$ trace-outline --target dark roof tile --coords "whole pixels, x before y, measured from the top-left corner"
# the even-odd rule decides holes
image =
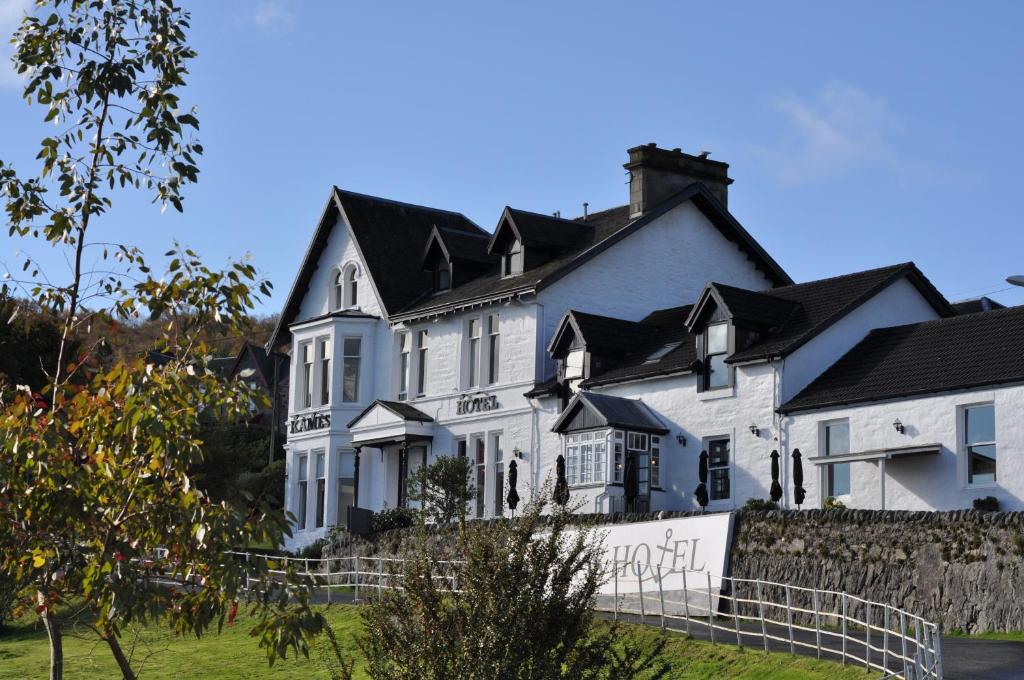
[[[914,324],[874,330],[864,339],[796,396],[780,408],[782,413],[843,404],[927,394],[1024,380],[1024,306],[1014,307]]]

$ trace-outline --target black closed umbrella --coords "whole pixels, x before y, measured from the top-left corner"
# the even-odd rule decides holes
[[[639,494],[639,481],[637,461],[635,455],[627,455],[625,464],[624,475],[624,495],[627,506],[626,505],[627,512],[635,502]]]
[[[553,496],[554,503],[562,506],[566,505],[569,499],[569,494],[564,456],[560,454],[557,458],[556,465],[556,479]]]
[[[509,508],[514,512],[519,502],[520,498],[516,490],[517,480],[517,464],[514,460],[509,463],[508,474],[508,480],[509,490],[506,498]]]
[[[770,497],[773,502],[778,503],[781,499],[783,495],[783,490],[779,481],[780,470],[779,461],[780,455],[777,450],[773,450],[770,455],[771,459],[771,480]]]
[[[793,451],[792,457],[793,459],[793,468],[792,472],[794,487],[794,501],[799,508],[804,501],[806,492],[803,486],[802,456],[798,448]]]
[[[709,496],[707,487],[708,477],[708,454],[706,450],[700,453],[699,460],[699,468],[698,473],[699,483],[695,491],[695,495],[702,508],[706,508],[709,502]]]

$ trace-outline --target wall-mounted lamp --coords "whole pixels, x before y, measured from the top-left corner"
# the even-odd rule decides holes
[[[518,447],[514,447],[512,452],[515,458],[520,459],[520,461],[523,457],[523,453]]]
[[[676,437],[677,441],[680,445],[685,447],[687,443],[686,435],[681,432],[676,435]]]
[[[760,431],[759,427],[755,424],[751,424],[749,427],[751,434],[755,436],[759,436],[760,435]]]
[[[893,424],[894,429],[900,434],[905,434],[905,427],[898,417]]]

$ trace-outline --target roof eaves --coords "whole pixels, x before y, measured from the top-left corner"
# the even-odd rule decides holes
[[[933,388],[897,391],[883,396],[874,396],[831,400],[814,403],[790,405],[795,402],[796,398],[778,407],[776,411],[781,414],[788,414],[818,410],[824,410],[851,405],[875,402],[884,402],[911,397],[946,394],[966,390],[1012,384],[1024,384],[1024,375],[1019,375],[997,380],[971,381],[937,389]]]

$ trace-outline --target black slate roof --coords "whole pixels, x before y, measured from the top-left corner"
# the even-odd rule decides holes
[[[635,350],[638,342],[642,342],[652,329],[643,323],[570,310],[566,315],[580,334],[589,352],[604,357],[619,357],[624,356]]]
[[[997,309],[1002,309],[1006,306],[988,297],[983,296],[981,297],[952,303],[952,307],[958,315],[965,314],[969,314]]]
[[[633,343],[633,351],[614,367],[584,381],[583,386],[587,388],[609,384],[689,372],[693,363],[697,359],[695,337],[686,330],[685,321],[692,309],[692,305],[654,311],[637,324],[638,331]],[[661,348],[677,342],[681,344],[654,362],[648,358]]]
[[[552,432],[561,432],[572,420],[579,408],[589,408],[603,426],[638,430],[663,434],[669,431],[645,403],[639,400],[589,392],[582,392],[576,395],[556,421],[552,428]]]
[[[717,284],[710,284],[727,303],[733,313],[742,318],[757,319],[765,330],[753,344],[736,352],[727,360],[732,363],[764,360],[788,355],[900,277],[905,275],[931,301],[937,312],[951,317],[954,313],[945,300],[911,262],[758,292]],[[583,386],[587,388],[622,382],[688,373],[698,359],[696,351],[696,336],[687,330],[687,322],[692,318],[694,305],[655,311],[636,325],[635,350],[615,366],[584,381]],[[651,361],[650,356],[660,348],[677,341],[680,345],[656,361]],[[626,339],[618,338],[615,342],[624,343]]]
[[[1024,305],[914,324],[875,330],[779,410],[787,412],[987,386],[1010,382],[1024,381]]]
[[[482,302],[495,302],[526,292],[534,292],[554,282],[614,244],[684,202],[691,201],[727,239],[735,243],[766,276],[779,286],[793,282],[786,273],[701,183],[695,182],[672,196],[641,217],[631,220],[628,206],[620,206],[588,215],[586,219],[567,220],[509,208],[502,215],[511,214],[518,228],[553,255],[550,260],[517,276],[502,278],[497,263],[489,265],[480,257],[480,274],[442,294],[432,294],[430,273],[422,269],[422,257],[432,230],[436,227],[446,243],[469,243],[469,236],[491,236],[460,213],[399,202],[334,188],[268,346],[276,349],[288,340],[288,327],[296,322],[299,308],[338,215],[343,212],[352,228],[354,239],[390,321],[403,321],[444,313]],[[462,235],[446,236],[457,231]]]
[[[732,363],[781,357],[788,355],[874,295],[902,276],[906,276],[933,305],[938,313],[949,316],[954,313],[946,300],[911,261],[881,268],[767,290],[763,295],[797,304],[784,324],[774,332],[765,335],[763,340],[731,356],[728,361]]]

